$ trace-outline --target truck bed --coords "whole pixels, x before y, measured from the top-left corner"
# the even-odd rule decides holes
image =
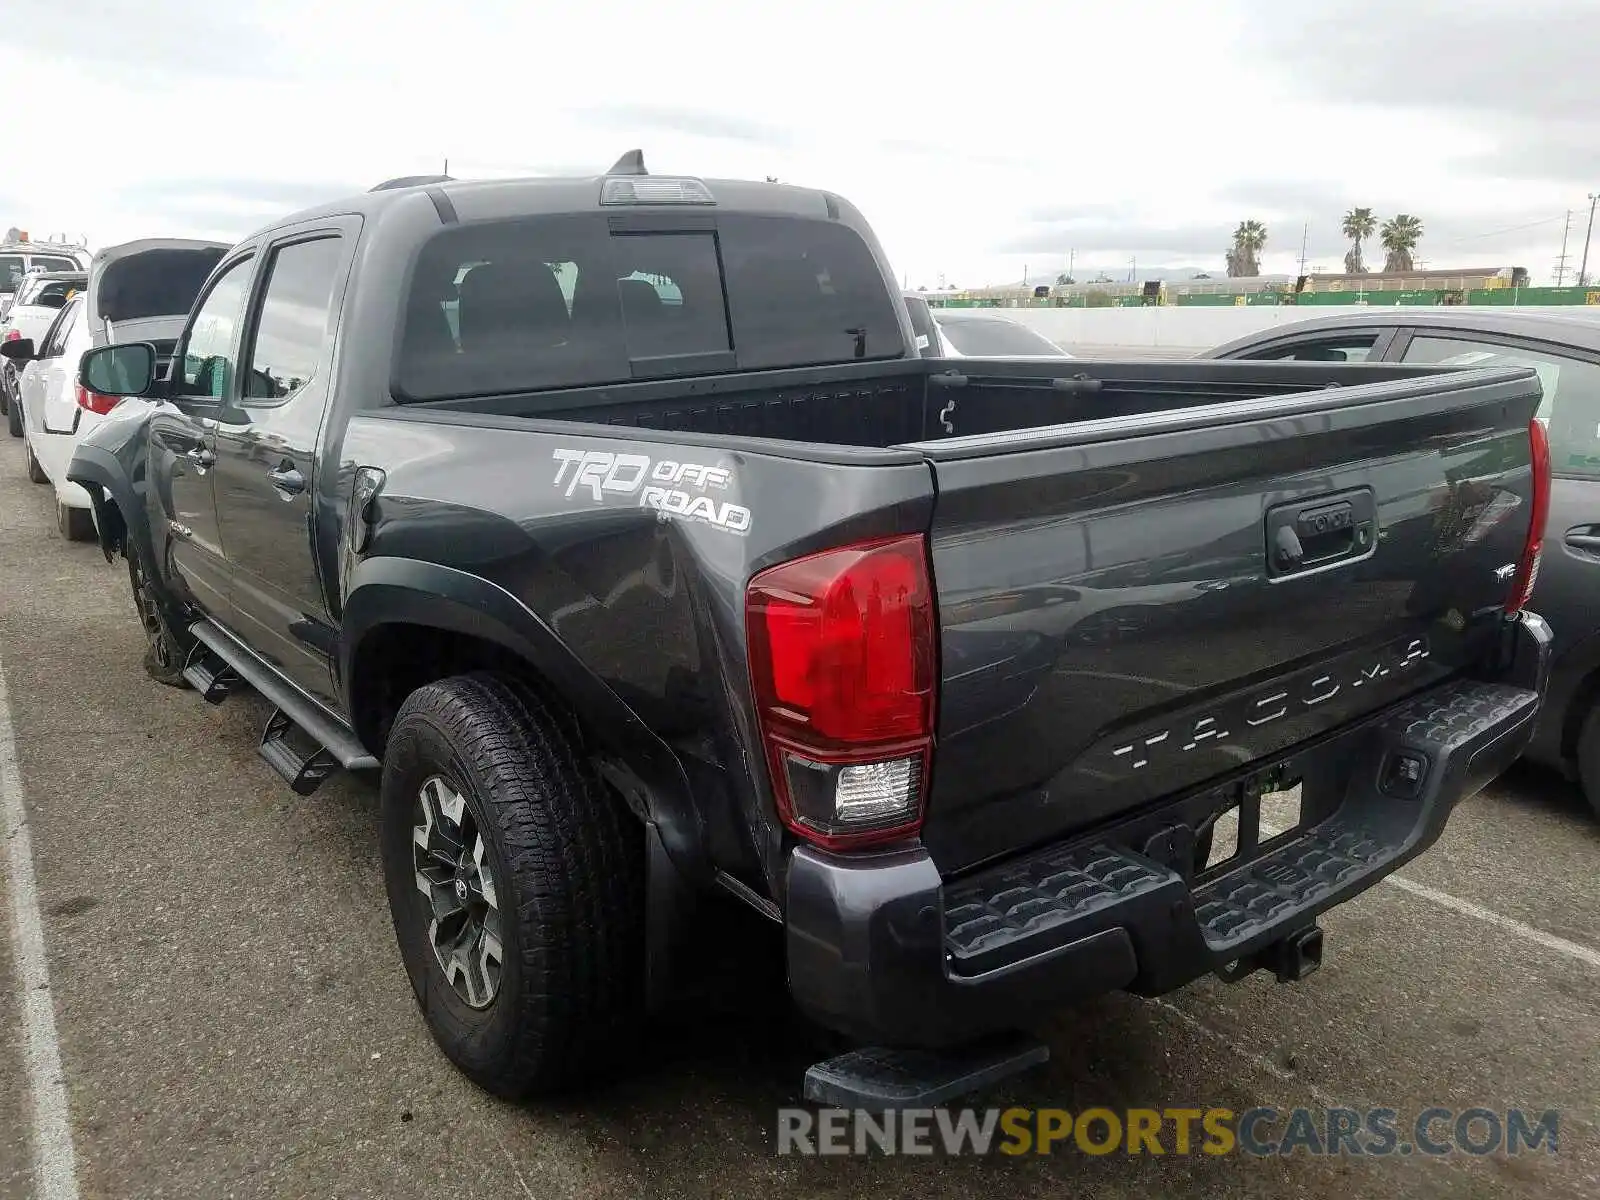
[[[1006,432],[1288,394],[1330,386],[1377,382],[1428,374],[1429,368],[1377,364],[1025,361],[928,359],[636,384],[448,401],[406,406],[607,425],[718,437],[760,438],[834,446],[880,448],[952,437]]]

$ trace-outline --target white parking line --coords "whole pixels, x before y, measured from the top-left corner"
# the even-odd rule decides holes
[[[32,851],[3,664],[0,660],[0,832],[8,851],[7,875],[18,986],[21,999],[25,1072],[32,1099],[35,1189],[39,1200],[77,1200],[79,1193],[67,1095],[54,1014]]]
[[[1399,875],[1388,875],[1380,881],[1454,912],[1483,922],[1532,943],[1600,969],[1600,950],[1574,942],[1505,916],[1485,907]],[[1260,828],[1263,839],[1275,836],[1286,831],[1262,819]]]
[[[1473,903],[1401,876],[1389,876],[1383,882],[1460,914],[1474,918],[1528,941],[1600,969],[1600,951],[1546,932]]]

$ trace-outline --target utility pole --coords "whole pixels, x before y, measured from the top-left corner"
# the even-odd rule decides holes
[[[1305,270],[1309,229],[1309,222],[1306,222],[1303,228],[1302,246],[1300,256],[1300,266],[1299,275],[1304,276],[1306,272]]]
[[[1565,215],[1562,246],[1560,255],[1555,265],[1555,286],[1559,288],[1564,285],[1564,277],[1567,269],[1568,243],[1572,213],[1569,208]]]
[[[1067,273],[1069,278],[1075,278],[1074,272],[1075,254],[1075,249],[1069,247],[1069,261]]]
[[[1590,201],[1590,210],[1579,274],[1579,286],[1588,287],[1587,262],[1594,221],[1596,202],[1600,197],[1600,193],[1589,193],[1587,197]]]

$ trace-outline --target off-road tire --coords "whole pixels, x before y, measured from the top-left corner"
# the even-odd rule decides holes
[[[1588,804],[1600,818],[1600,701],[1592,704],[1580,730],[1577,751],[1580,785]]]
[[[92,511],[85,509],[76,508],[63,504],[58,499],[56,507],[56,517],[58,531],[64,540],[75,542],[95,540],[96,532]]]
[[[143,566],[137,550],[130,541],[125,550],[134,605],[145,635],[144,669],[153,680],[164,685],[182,689],[189,686],[182,674],[192,642],[186,634],[173,628],[145,576]]]
[[[27,476],[30,481],[36,484],[50,484],[50,480],[43,470],[32,450],[25,442],[24,446]]]
[[[380,794],[382,854],[390,905],[401,956],[426,1022],[441,1049],[466,1075],[491,1093],[511,1099],[559,1091],[604,1077],[619,1065],[642,1025],[645,911],[643,832],[583,753],[580,736],[570,719],[519,686],[491,673],[472,673],[428,684],[405,699],[392,726],[385,751]],[[413,836],[422,786],[438,776],[462,797],[484,844],[499,896],[503,959],[498,989],[486,1008],[471,1008],[447,979],[429,940],[429,902],[418,888]]]

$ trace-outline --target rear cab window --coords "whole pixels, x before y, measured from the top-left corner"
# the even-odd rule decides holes
[[[655,229],[635,215],[613,222],[604,214],[572,214],[480,223],[443,230],[423,246],[413,268],[393,380],[397,399],[413,401],[599,384],[694,374],[815,365],[902,356],[905,352],[897,310],[867,245],[851,229],[830,222],[731,214]]]

